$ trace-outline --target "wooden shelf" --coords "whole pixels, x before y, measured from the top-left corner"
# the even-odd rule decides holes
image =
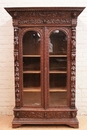
[[[67,92],[66,88],[64,87],[57,87],[53,88],[50,88],[49,92]]]
[[[25,87],[27,88],[23,88],[23,92],[41,92],[41,88],[39,87]],[[67,90],[63,87],[56,87],[55,88],[51,88],[50,87],[49,92],[67,92]]]
[[[67,55],[49,55],[49,57],[67,57]],[[39,55],[23,55],[23,57],[42,57]]]
[[[50,74],[67,74],[67,71],[61,71],[57,70],[59,71],[56,70],[54,71],[49,71]]]
[[[23,57],[37,57],[35,58],[40,57],[42,56],[39,55],[23,55]]]
[[[41,73],[41,71],[37,71],[31,70],[33,71],[23,71],[23,74],[37,74]]]
[[[52,57],[56,58],[54,57],[67,57],[67,55],[49,55],[50,59]]]
[[[23,92],[41,92],[41,91],[40,87],[26,87],[28,88],[23,88]]]

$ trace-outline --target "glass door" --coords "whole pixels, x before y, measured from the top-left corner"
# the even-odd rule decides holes
[[[22,49],[23,58],[22,56],[23,62],[23,106],[38,107],[44,106],[43,107],[44,109],[48,108],[48,103],[49,105],[49,107],[60,106],[68,105],[67,104],[67,97],[68,89],[67,87],[68,75],[67,71],[68,65],[67,59],[68,61],[67,48],[67,37],[65,33],[63,31],[56,29],[50,33],[49,34],[47,28],[44,29],[44,31],[39,32],[31,30],[26,32],[23,37],[23,51]],[[44,38],[44,39],[42,38],[43,36]]]
[[[55,30],[51,32],[49,38],[49,106],[56,106],[67,105],[67,39],[66,35],[63,31],[59,30]]]
[[[28,31],[24,34],[23,39],[23,66],[23,105],[26,106],[32,106],[30,107],[35,106],[35,107],[37,106],[41,106],[41,80],[42,76],[41,69],[41,50],[40,52],[41,46],[41,37],[39,32],[31,30],[33,31]]]

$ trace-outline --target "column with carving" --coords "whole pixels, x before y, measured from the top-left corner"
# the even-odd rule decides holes
[[[15,75],[15,105],[16,107],[20,107],[20,95],[19,82],[19,48],[18,35],[18,27],[14,27],[14,61]]]
[[[74,27],[76,26],[72,27],[72,31],[71,42],[71,108],[75,108],[75,92],[76,78],[76,27]]]

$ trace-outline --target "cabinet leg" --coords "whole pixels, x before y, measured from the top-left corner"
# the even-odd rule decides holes
[[[12,124],[12,128],[17,128],[21,126],[21,124]]]
[[[79,124],[69,124],[70,127],[75,128],[79,128]]]

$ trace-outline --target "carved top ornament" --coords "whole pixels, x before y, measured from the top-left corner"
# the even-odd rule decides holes
[[[84,7],[30,7],[24,8],[20,7],[22,8],[5,8],[8,13],[12,16],[13,20],[13,24],[14,26],[18,24],[19,26],[21,25],[25,25],[26,23],[26,25],[30,24],[28,25],[34,24],[32,25],[39,24],[52,24],[50,25],[55,24],[60,25],[64,24],[65,26],[69,25],[73,25],[74,23],[74,27],[75,26],[77,22],[76,23],[76,19],[81,12],[83,11]]]

